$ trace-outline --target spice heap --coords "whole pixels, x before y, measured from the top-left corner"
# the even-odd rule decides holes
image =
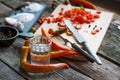
[[[0,31],[0,40],[9,38],[13,36],[12,32],[8,30],[8,31],[4,33],[5,32]]]

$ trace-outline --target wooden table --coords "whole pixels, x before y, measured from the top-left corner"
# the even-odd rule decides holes
[[[97,65],[96,63],[82,62],[72,60],[63,58],[52,60],[52,63],[56,63],[63,62],[68,63],[70,66],[70,68],[68,69],[59,70],[54,72],[42,75],[36,77],[29,74],[23,71],[20,67],[20,63],[21,47],[23,44],[24,43],[24,39],[20,38],[17,38],[16,40],[11,46],[3,48],[4,47],[0,47],[0,80],[95,80],[120,80],[120,40],[120,33],[119,29],[111,24],[100,47],[98,51],[98,54],[103,63],[102,65]],[[96,5],[97,5],[98,9],[114,13],[114,15],[113,19],[120,19],[120,7],[118,2],[114,2],[114,1],[109,2],[109,0],[89,0],[92,2]],[[3,13],[13,9],[14,8],[18,5],[24,2],[23,1],[23,0],[10,0],[12,1],[6,0],[0,0],[4,2],[0,2],[0,13]],[[38,3],[44,2],[48,4],[50,9],[51,5],[50,7],[51,2],[47,0],[29,0],[30,1],[35,1],[40,2]],[[53,10],[49,9],[42,15],[45,16],[49,15],[52,11]],[[6,17],[0,17],[0,22],[4,22],[4,18]],[[39,27],[40,26],[37,22],[35,26],[35,27]],[[26,2],[27,0],[25,0]]]

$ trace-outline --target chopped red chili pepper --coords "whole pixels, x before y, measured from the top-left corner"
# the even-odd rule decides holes
[[[50,17],[54,17],[54,14],[50,14]]]
[[[94,30],[92,30],[91,34],[95,35],[97,32]]]
[[[94,30],[97,32],[98,32],[101,30],[99,29]]]

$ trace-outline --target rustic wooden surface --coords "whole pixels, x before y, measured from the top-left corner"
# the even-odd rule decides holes
[[[52,60],[52,63],[65,62],[69,64],[70,66],[70,67],[67,71],[66,69],[57,71],[51,73],[47,73],[43,75],[37,76],[33,76],[23,71],[20,67],[19,60],[20,60],[21,48],[24,42],[24,39],[20,38],[17,38],[15,42],[10,46],[5,48],[1,47],[0,48],[0,80],[94,80],[120,80],[120,43],[119,45],[120,39],[120,31],[115,26],[111,25],[107,32],[105,37],[101,45],[99,50],[98,51],[99,56],[100,54],[100,58],[103,62],[103,65],[98,65],[95,63],[91,64],[90,62],[82,62],[70,60],[65,58],[61,58],[56,60]],[[114,15],[113,19],[120,19],[120,8],[119,3],[115,2],[109,2],[109,0],[88,0],[90,1],[97,5],[98,8],[102,10],[109,11],[114,13]],[[23,2],[24,1],[23,0],[11,0],[12,1],[6,0],[0,0],[0,1],[4,1],[0,2],[0,14],[10,10],[13,8],[14,8]],[[49,7],[45,13],[42,15],[45,16],[49,15],[52,11],[50,8],[50,7],[51,2],[47,0],[29,0],[29,1],[31,1],[44,2],[48,4],[49,6]],[[0,17],[0,22],[4,22],[4,17]],[[37,24],[34,26],[38,27],[41,25]],[[25,1],[28,1],[28,0],[24,0]],[[37,79],[38,78],[40,79]]]

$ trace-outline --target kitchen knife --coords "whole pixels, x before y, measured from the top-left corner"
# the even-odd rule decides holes
[[[73,34],[78,43],[83,44],[87,50],[89,54],[93,57],[96,63],[100,65],[102,64],[102,62],[96,54],[97,53],[94,53],[92,48],[91,48],[87,42],[79,32],[75,29],[70,20],[64,20],[64,22],[66,25],[69,30],[70,28],[70,30]]]
[[[59,33],[60,32],[57,32],[58,36],[66,42],[69,42],[71,45],[73,49],[74,47],[75,51],[76,51],[82,55],[88,60],[93,63],[94,62],[94,58],[81,48],[77,45],[76,44],[71,42],[67,39],[62,37]]]

